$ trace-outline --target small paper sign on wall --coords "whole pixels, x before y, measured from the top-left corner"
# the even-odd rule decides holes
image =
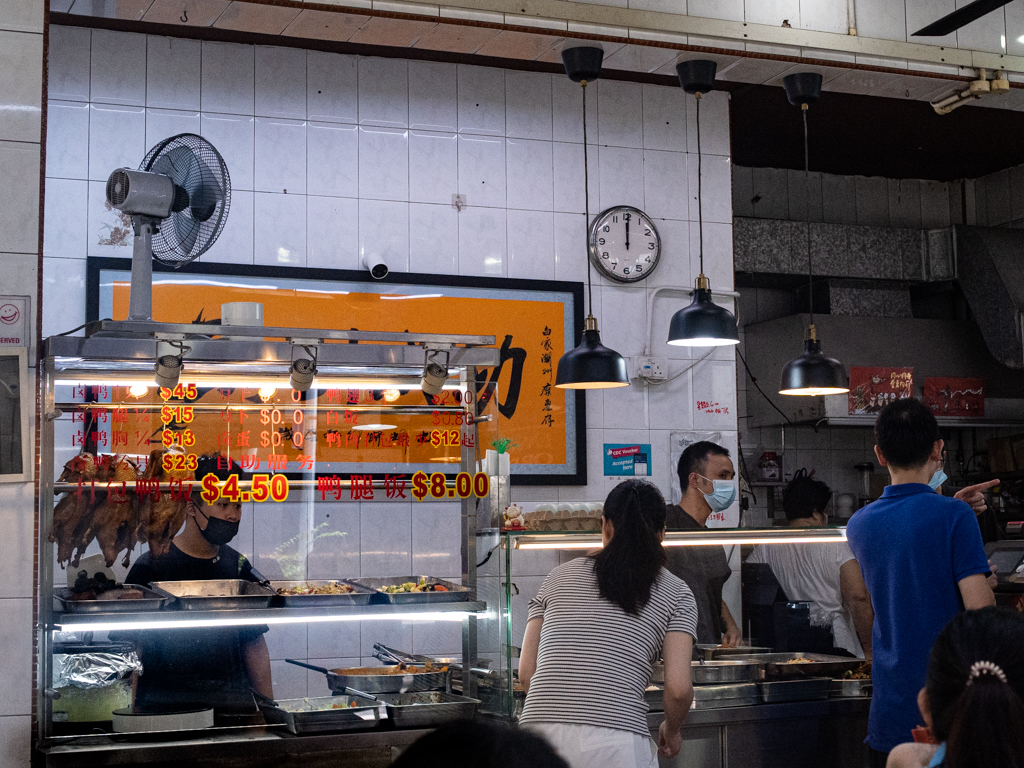
[[[924,383],[923,401],[933,412],[936,416],[959,417],[983,417],[985,412],[984,405],[984,378],[928,377]]]
[[[861,367],[853,366],[850,370],[848,404],[848,414],[853,415],[876,414],[892,401],[913,396],[913,367]]]
[[[604,444],[604,476],[648,476],[650,472],[651,444]]]
[[[29,324],[29,296],[23,296],[1,295],[0,300],[0,346],[30,347]]]

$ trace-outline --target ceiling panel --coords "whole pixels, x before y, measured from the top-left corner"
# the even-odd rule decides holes
[[[500,29],[452,24],[446,23],[439,23],[435,28],[429,31],[421,37],[414,47],[418,48],[468,54],[474,53],[500,33]]]
[[[719,71],[718,78],[725,81],[761,84],[775,77],[793,66],[793,62],[758,58],[738,58],[735,63]]]
[[[679,51],[673,49],[632,44],[624,46],[613,54],[604,60],[604,67],[610,69],[648,73],[656,71],[675,58]]]
[[[830,81],[824,90],[833,92],[857,94],[866,94],[891,84],[903,78],[903,75],[870,71],[848,70],[843,74]]]
[[[214,27],[258,34],[279,35],[300,14],[300,9],[275,6],[235,1],[228,6],[213,25]]]
[[[137,21],[142,20],[154,0],[76,0],[69,13],[80,15],[114,19],[132,20]]]
[[[838,77],[845,74],[848,70],[843,68],[799,63],[801,64],[793,64],[787,69],[764,83],[765,85],[772,86],[783,87],[783,81],[785,77],[791,74],[803,72],[811,72],[821,74],[823,79],[823,86]]]
[[[477,51],[478,55],[504,58],[534,60],[562,42],[564,38],[560,36],[516,31],[512,30],[506,30],[501,32]]]
[[[420,38],[428,33],[438,25],[437,20],[419,20],[372,17],[369,21],[358,30],[349,40],[353,43],[407,48],[413,46]]]
[[[364,15],[314,10],[303,10],[283,32],[284,36],[343,42],[347,41],[363,26],[369,21],[371,17]]]
[[[213,24],[230,4],[230,0],[155,0],[142,20],[152,23],[207,27]]]

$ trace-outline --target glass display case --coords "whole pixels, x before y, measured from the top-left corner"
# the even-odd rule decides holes
[[[601,547],[601,532],[594,529],[593,520],[600,521],[600,503],[562,505],[579,507],[578,524],[590,530],[544,530],[494,531],[480,536],[481,563],[478,572],[478,591],[494,609],[481,620],[481,649],[497,656],[495,682],[485,705],[495,714],[514,721],[521,712],[526,696],[517,680],[519,650],[526,627],[529,601],[538,591],[548,573],[561,564]],[[716,528],[701,530],[668,530],[663,541],[666,547],[724,547],[794,543],[809,546],[846,540],[845,527],[807,528]]]
[[[110,729],[113,710],[131,710],[140,674],[158,667],[152,648],[173,649],[219,632],[245,639],[265,633],[276,698],[337,693],[330,677],[286,664],[286,659],[326,667],[365,667],[376,663],[377,643],[478,666],[478,623],[487,615],[489,596],[477,592],[477,511],[493,480],[482,470],[485,448],[499,438],[494,382],[477,389],[483,370],[500,364],[494,337],[103,321],[89,325],[85,336],[47,338],[41,360],[41,399],[36,707],[39,745],[70,742],[85,732]],[[168,554],[178,531],[200,508],[220,502],[243,507],[233,545],[255,569],[239,568],[238,584],[204,592],[186,580],[121,587],[134,566]],[[242,477],[200,473],[209,466],[241,468]],[[216,728],[245,728],[249,721],[222,717],[218,709]],[[251,646],[243,639],[241,663],[249,670]],[[476,676],[469,674],[462,692],[476,693]]]

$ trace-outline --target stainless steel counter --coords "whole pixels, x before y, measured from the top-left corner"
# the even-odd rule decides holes
[[[92,737],[38,751],[32,764],[38,768],[95,768],[110,766],[146,766],[150,768],[179,768],[183,765],[210,767],[243,765],[249,768],[334,768],[341,765],[351,768],[386,768],[403,749],[429,731],[419,729],[314,735],[298,737],[265,732],[254,735],[228,735],[162,742],[133,743],[110,737]]]
[[[866,731],[870,699],[834,699],[823,701],[698,710],[691,711],[683,732],[683,751],[673,760],[660,762],[661,768],[867,768]],[[183,763],[206,767],[244,765],[248,768],[371,768],[386,768],[404,748],[429,731],[419,730],[384,730],[295,737],[271,732],[242,735],[209,736],[190,740],[136,743],[105,736],[91,737],[37,752],[34,764],[39,768],[97,768],[109,766],[145,766],[149,768],[179,768]],[[652,711],[647,720],[655,739],[664,714]]]
[[[870,698],[863,698],[777,704],[759,704],[754,706],[691,711],[683,730],[683,749],[674,760],[659,760],[661,768],[867,768],[869,751],[863,741],[867,734],[867,722]],[[648,714],[648,724],[655,739],[664,716],[660,711]]]

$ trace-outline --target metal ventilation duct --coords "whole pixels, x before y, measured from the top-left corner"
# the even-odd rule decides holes
[[[1008,367],[1019,369],[1024,368],[1024,230],[1004,228],[991,228],[956,226],[954,239],[957,278],[990,352],[995,358]]]

